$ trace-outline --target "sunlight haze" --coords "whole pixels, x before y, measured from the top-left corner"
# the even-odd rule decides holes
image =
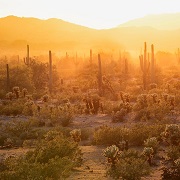
[[[11,15],[22,17],[33,17],[43,19],[56,18],[84,26],[97,29],[111,28],[117,26],[130,20],[152,14],[173,13],[180,12],[180,0],[153,0],[149,1],[145,0],[135,0],[137,1],[129,0],[94,0],[48,0],[33,0],[29,1],[21,0],[0,0],[0,17],[3,17]]]

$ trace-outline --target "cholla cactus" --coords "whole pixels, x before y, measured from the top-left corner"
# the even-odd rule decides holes
[[[50,95],[46,94],[42,97],[43,102],[48,102],[49,98],[49,96]]]
[[[15,95],[11,92],[9,92],[6,94],[6,98],[10,100],[12,100],[12,99],[14,96]]]
[[[143,108],[148,106],[147,97],[148,97],[147,94],[142,94],[137,97],[137,101],[141,106]]]
[[[180,129],[179,125],[175,124],[169,124],[171,125],[166,125],[165,131],[162,133],[162,135],[169,144],[175,145],[179,145],[180,141]]]
[[[23,88],[22,91],[23,97],[25,98],[28,92],[26,88]]]
[[[167,102],[169,94],[165,93],[162,94],[162,95],[164,99],[164,101],[166,101]]]
[[[170,109],[173,110],[174,110],[175,102],[175,96],[173,95],[169,95],[168,97],[168,101],[170,105]]]
[[[153,138],[150,138],[145,141],[144,142],[145,147],[152,147],[155,154],[157,151],[159,143],[156,137],[151,137]]]
[[[108,147],[104,150],[103,151],[103,156],[107,157],[108,158],[108,162],[114,164],[116,163],[118,156],[119,148],[115,145],[113,145]]]
[[[13,87],[13,91],[15,94],[17,100],[19,97],[20,90],[18,86],[14,86],[16,87]]]
[[[75,142],[80,142],[81,140],[81,130],[79,129],[75,129],[71,131],[70,134],[72,138]]]
[[[29,107],[33,105],[34,105],[34,101],[30,100],[28,100],[24,105]]]
[[[146,158],[147,156],[147,160],[150,166],[151,164],[152,166],[152,159],[154,151],[152,147],[146,147],[143,149],[143,153],[142,153]]]
[[[151,94],[151,96],[153,99],[153,103],[157,103],[158,102],[157,99],[158,95],[156,93],[152,93],[154,94]]]

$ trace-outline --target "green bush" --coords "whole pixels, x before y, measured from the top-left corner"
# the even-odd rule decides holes
[[[163,125],[150,125],[138,124],[131,128],[131,129],[129,133],[129,141],[131,145],[139,146],[143,145],[145,140],[152,137],[157,137],[158,142],[161,138],[160,137],[161,132],[163,132],[165,128],[165,126]]]
[[[179,158],[180,156],[180,146],[170,146],[169,148],[168,146],[167,153],[167,158],[174,161],[175,160]]]
[[[124,140],[128,140],[129,130],[130,129],[119,127],[114,128],[106,126],[101,126],[100,128],[96,129],[93,135],[93,142],[94,144],[103,145],[111,145],[116,144],[120,141]]]
[[[113,166],[109,167],[106,174],[114,179],[119,179],[121,178],[125,180],[140,180],[142,176],[148,175],[150,172],[150,168],[148,164],[141,158],[139,153],[137,151],[133,150],[127,150],[129,151],[124,151],[120,153],[119,159],[115,165],[113,168]]]
[[[180,158],[178,159],[171,164],[171,166],[167,167],[163,167],[163,172],[161,176],[162,178],[162,180],[179,180],[180,178]]]
[[[81,161],[81,152],[79,149],[77,144],[66,138],[60,132],[56,131],[51,131],[46,134],[44,139],[39,142],[36,148],[32,151],[27,152],[24,157],[14,158],[9,158],[4,161],[4,165],[6,166],[0,175],[0,179],[15,179],[23,180],[26,179],[35,179],[39,180],[50,179],[63,179],[69,176],[71,171],[73,167],[78,166]]]

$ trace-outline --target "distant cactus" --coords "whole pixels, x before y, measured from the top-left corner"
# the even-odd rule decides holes
[[[149,60],[148,58],[147,60],[147,51],[146,42],[144,42],[144,56],[142,55],[139,56],[140,62],[140,66],[143,73],[143,86],[144,90],[147,90],[147,77],[149,70],[150,65]]]
[[[24,59],[24,64],[28,66],[30,66],[32,64],[32,60],[29,55],[29,45],[27,45],[27,55]]]
[[[28,92],[26,88],[23,88],[22,90],[22,94],[24,98],[25,98]]]
[[[16,87],[13,87],[13,92],[15,95],[17,100],[19,98],[20,90],[18,86],[14,86]]]
[[[10,65],[6,64],[7,76],[7,83],[6,81],[7,87],[6,86],[7,93],[10,89],[10,84],[9,71],[9,66]]]
[[[153,138],[149,138],[146,140],[144,142],[145,147],[152,147],[155,154],[157,151],[159,143],[156,137],[151,137]]]
[[[53,84],[52,79],[52,58],[51,51],[49,51],[49,90],[51,95],[52,91],[52,82]]]
[[[160,135],[167,141],[165,142],[167,142],[171,145],[178,145],[176,146],[180,145],[180,126],[176,124],[169,124],[171,125],[166,125],[165,131]]]
[[[89,61],[91,65],[92,63],[92,49],[90,49],[90,60]]]
[[[103,93],[102,84],[102,73],[101,60],[100,54],[98,54],[98,86],[99,90],[99,94],[101,97]]]
[[[152,99],[153,97],[153,102],[154,104],[158,102],[157,97],[159,96],[155,93],[151,94]]]
[[[148,162],[151,167],[152,163],[152,159],[154,151],[152,147],[146,147],[143,149],[143,153],[142,154],[146,157]]]
[[[12,100],[14,96],[13,92],[8,92],[6,95],[6,97],[7,99]]]
[[[154,51],[154,46],[152,43],[151,48],[151,83],[155,83],[155,64]]]
[[[147,96],[148,98],[147,94],[141,94],[137,97],[137,101],[139,105],[143,108],[147,107],[148,105]]]
[[[44,102],[48,102],[49,100],[49,96],[50,95],[46,94],[42,97],[42,101]]]

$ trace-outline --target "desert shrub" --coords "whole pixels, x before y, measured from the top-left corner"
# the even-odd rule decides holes
[[[21,104],[21,103],[17,101],[18,102],[9,102],[5,105],[0,105],[0,115],[5,115],[9,116],[12,115],[16,116],[17,115],[22,114],[23,108],[23,104]]]
[[[123,140],[127,140],[128,138],[129,129],[125,128],[118,127],[114,128],[106,126],[101,126],[100,128],[96,129],[93,135],[93,142],[94,144],[105,145],[112,145],[118,143],[118,142]]]
[[[127,150],[129,151],[124,151],[120,153],[117,163],[113,166],[109,167],[106,172],[108,176],[112,177],[114,179],[119,179],[121,178],[125,180],[140,180],[142,176],[148,175],[150,172],[150,168],[149,166],[140,155],[137,151],[133,150]]]
[[[170,167],[163,167],[163,172],[161,176],[162,178],[162,180],[179,180],[180,178],[180,159],[177,159],[177,161],[176,159]]]
[[[31,117],[28,121],[30,122],[30,126],[35,127],[43,127],[45,125],[45,121],[37,117]]]
[[[167,150],[167,154],[166,154],[168,159],[173,160],[173,161],[179,158],[180,156],[180,146],[171,146],[170,147],[169,146]]]
[[[58,122],[64,127],[68,126],[73,120],[74,114],[73,113],[73,109],[69,107],[64,107],[61,109],[59,109],[58,116]]]
[[[70,135],[74,142],[80,142],[81,140],[81,129],[72,129],[74,130],[70,131]]]
[[[44,130],[43,133],[38,128],[34,129],[31,123],[32,123],[31,120],[21,120],[15,119],[17,120],[14,120],[0,124],[1,131],[0,134],[0,145],[9,145],[6,143],[8,143],[7,139],[11,139],[11,145],[14,146],[20,146],[22,145],[24,140],[36,139],[43,136],[41,134],[45,133],[48,130]]]
[[[93,134],[93,130],[92,130],[89,128],[82,128],[81,131],[81,140],[88,140],[91,136]]]
[[[133,149],[129,149],[126,151],[121,151],[120,156],[119,154],[119,158],[125,159],[126,158],[140,158],[141,156],[141,155],[137,150]]]
[[[51,122],[53,126],[58,125],[62,125],[64,127],[68,126],[72,121],[74,116],[74,111],[73,107],[70,107],[69,105],[65,105],[57,108],[55,107],[50,107],[46,106],[42,107],[42,108],[39,113],[38,116],[41,119],[46,120],[44,121],[50,120],[50,122]]]
[[[112,116],[112,122],[123,122],[124,120],[124,118],[127,113],[126,109],[122,108],[122,109],[118,111],[113,113]]]
[[[4,98],[6,93],[5,90],[1,89],[0,92],[0,99],[3,99]]]
[[[165,127],[164,125],[148,125],[138,124],[131,128],[131,129],[129,133],[129,141],[131,145],[135,145],[138,146],[143,145],[145,140],[152,137],[157,137],[157,141],[158,140],[162,139],[160,137],[160,133],[164,131]]]
[[[60,132],[56,131],[51,131],[46,134],[44,139],[40,141],[36,148],[32,151],[27,152],[24,157],[14,158],[10,158],[6,159],[4,163],[6,166],[6,170],[2,171],[0,175],[0,179],[36,179],[40,180],[47,179],[63,179],[69,176],[71,171],[73,167],[77,166],[80,162],[81,153],[79,149],[77,144],[66,138]]]
[[[111,101],[104,101],[103,104],[104,113],[110,115],[112,114],[112,112],[116,113],[120,108],[120,107],[119,103]]]
[[[136,121],[148,121],[150,118],[150,113],[147,108],[143,108],[145,109],[140,109],[140,110],[136,112],[134,119]]]

